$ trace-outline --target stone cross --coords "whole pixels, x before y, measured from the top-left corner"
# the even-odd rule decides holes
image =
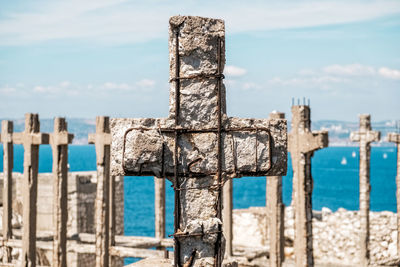
[[[22,144],[24,148],[24,169],[22,189],[23,203],[23,228],[22,245],[21,266],[36,266],[36,241],[37,197],[38,173],[39,145],[42,144],[49,144],[49,135],[45,133],[40,133],[40,126],[38,114],[29,114],[31,113],[25,115],[25,131],[21,133],[17,133],[13,135],[13,140],[15,144]]]
[[[67,231],[68,209],[67,205],[68,199],[68,144],[72,143],[73,135],[67,132],[67,123],[65,118],[55,118],[54,123],[54,133],[50,134],[50,142],[53,154],[53,174],[54,178],[53,185],[53,225],[54,229],[53,252],[53,259],[52,266],[57,267],[67,267]]]
[[[284,205],[282,199],[282,176],[267,176],[266,197],[266,202],[269,227],[270,255],[269,254],[270,264],[271,267],[281,267],[284,259],[284,244],[285,240],[284,233]],[[285,119],[285,114],[278,112],[273,112],[269,114],[269,118],[274,119]]]
[[[12,137],[13,133],[13,122],[4,120],[2,122],[1,142],[3,143],[3,223],[2,227],[3,233],[3,239],[6,241],[12,237],[12,181],[13,159],[13,141]],[[4,248],[3,263],[7,263],[11,262],[11,247]]]
[[[170,112],[168,118],[152,119],[111,119],[112,144],[111,167],[112,175],[150,176],[165,177],[172,181],[175,192],[174,229],[174,255],[175,266],[222,266],[224,243],[221,224],[222,210],[222,187],[225,181],[235,177],[250,176],[285,175],[287,166],[286,120],[248,119],[228,118],[226,114],[225,88],[222,82],[225,59],[225,32],[223,20],[186,16],[175,16],[170,19],[169,41],[170,59]]]
[[[311,171],[311,158],[314,151],[328,146],[328,133],[325,131],[311,131],[310,107],[305,105],[292,106],[292,129],[289,135],[289,152],[291,153],[293,170],[294,209],[295,219],[295,259],[297,267],[314,265],[312,238],[312,195],[313,183]]]
[[[400,133],[389,133],[388,136],[388,141],[391,142],[395,143],[397,147],[397,170],[396,183],[397,191],[396,189],[397,209],[397,232],[400,233]],[[400,255],[400,234],[398,234],[397,237],[397,251],[399,257]]]
[[[109,189],[110,185],[110,149],[111,141],[109,121],[109,117],[96,117],[96,133],[89,135],[89,144],[95,144],[96,151],[97,173],[97,189],[95,207],[95,212],[96,258],[96,266],[99,267],[109,266],[110,260],[109,256],[110,236],[109,230],[110,222],[110,207],[109,203],[110,191]]]
[[[359,186],[360,194],[359,198],[360,212],[360,228],[361,226],[360,235],[360,262],[362,266],[367,266],[369,263],[369,223],[370,201],[370,148],[370,143],[380,141],[380,131],[372,131],[371,127],[370,116],[369,114],[363,114],[359,116],[360,120],[360,127],[358,132],[351,132],[350,138],[352,142],[360,142],[360,149],[359,178]]]

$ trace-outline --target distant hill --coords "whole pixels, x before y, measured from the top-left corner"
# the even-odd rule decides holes
[[[359,122],[352,122],[329,120],[322,120],[318,121],[312,121],[312,126],[313,130],[329,130],[329,146],[358,146],[358,143],[354,143],[350,141],[349,136],[351,131],[357,131],[359,126]],[[95,119],[84,119],[76,118],[74,119],[67,119],[69,132],[75,135],[73,142],[73,144],[87,144],[88,140],[88,134],[94,132],[95,132]],[[394,145],[387,142],[386,139],[387,133],[396,131],[396,121],[385,120],[387,121],[373,122],[372,125],[373,129],[376,130],[381,131],[381,141],[373,145],[381,146]],[[40,119],[41,127],[41,132],[53,132],[53,119]],[[14,131],[19,132],[24,130],[24,119],[14,120]],[[290,132],[290,122],[288,122],[289,130]]]

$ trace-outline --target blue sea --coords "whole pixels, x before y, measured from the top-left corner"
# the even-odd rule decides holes
[[[312,172],[314,180],[313,200],[313,210],[319,210],[323,207],[327,207],[334,211],[341,207],[350,210],[358,210],[359,184],[358,168],[359,164],[359,153],[357,147],[331,147],[315,152],[312,161]],[[125,207],[124,217],[125,229],[125,235],[154,236],[154,186],[153,177],[125,177],[124,183]],[[371,155],[371,209],[376,212],[385,210],[396,212],[395,183],[397,154],[394,146],[392,147],[373,147]],[[245,177],[234,181],[234,209],[241,209],[252,206],[265,206],[266,177]],[[95,148],[91,145],[70,145],[69,150],[69,161],[71,171],[92,171],[96,169]],[[173,191],[170,187],[171,183],[167,180],[166,218],[167,228],[167,235],[173,234]],[[42,145],[40,149],[39,172],[51,172],[52,166],[52,153],[49,145]],[[292,174],[290,155],[287,176],[283,177],[283,199],[285,204],[289,205],[291,201],[292,183]],[[14,151],[14,171],[23,172],[23,149],[22,145],[16,145]],[[3,151],[0,145],[0,170],[3,170]]]

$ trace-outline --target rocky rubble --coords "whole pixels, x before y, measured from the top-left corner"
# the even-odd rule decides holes
[[[359,251],[358,242],[360,227],[360,223],[357,211],[349,211],[341,208],[334,212],[327,208],[323,208],[322,211],[313,211],[313,240],[314,256],[316,263],[320,262],[341,265],[355,265],[359,263],[359,258],[357,254]],[[233,215],[233,244],[235,251],[240,251],[247,247],[253,247],[269,249],[268,231],[266,211],[266,207],[250,207],[252,208],[240,210],[234,210]],[[396,221],[396,214],[388,211],[381,212],[370,212],[370,256],[372,264],[381,264],[398,261],[396,242],[397,238]],[[294,226],[293,210],[291,206],[285,208],[285,256],[289,261],[294,258],[293,250]],[[264,253],[263,257],[269,253]]]

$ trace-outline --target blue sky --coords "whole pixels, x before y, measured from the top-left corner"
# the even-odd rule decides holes
[[[400,1],[371,0],[359,1],[220,1],[136,1],[113,0],[82,1],[3,1],[0,6],[0,117],[21,118],[25,112],[38,112],[43,119],[58,116],[92,118],[99,114],[114,117],[164,117],[168,115],[168,18],[173,15],[198,15],[224,19],[226,24],[226,39],[227,59],[225,72],[227,92],[228,116],[265,118],[273,110],[284,111],[290,119],[291,98],[311,98],[312,116],[314,120],[327,119],[356,121],[358,113],[371,113],[373,120],[400,120]]]

